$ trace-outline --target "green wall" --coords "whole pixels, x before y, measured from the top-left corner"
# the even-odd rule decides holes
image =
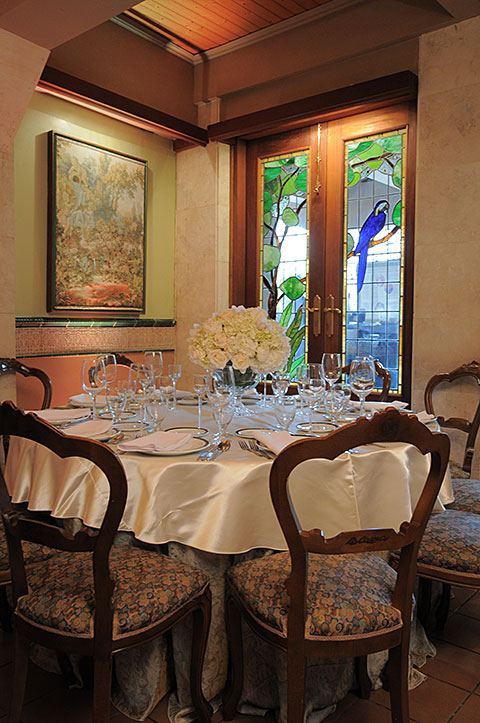
[[[148,161],[146,232],[146,317],[168,319],[174,317],[174,239],[175,217],[175,158],[171,141],[71,103],[39,92],[35,92],[15,139],[14,151],[15,161],[15,240],[16,270],[16,317],[44,316],[46,312],[47,222],[47,134],[51,130],[143,159]]]

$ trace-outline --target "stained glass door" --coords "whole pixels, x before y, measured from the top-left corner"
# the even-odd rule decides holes
[[[408,397],[410,338],[410,307],[411,291],[406,272],[411,251],[411,201],[414,186],[407,183],[407,168],[409,116],[407,109],[398,107],[364,114],[315,126],[253,143],[249,149],[250,186],[257,189],[256,214],[251,214],[248,230],[251,253],[256,255],[256,280],[250,287],[249,305],[259,304],[284,326],[291,345],[291,353],[287,365],[292,375],[303,361],[319,361],[324,351],[342,351],[343,364],[348,364],[355,355],[371,354],[392,372],[392,394]],[[253,265],[249,264],[248,273],[252,278]]]

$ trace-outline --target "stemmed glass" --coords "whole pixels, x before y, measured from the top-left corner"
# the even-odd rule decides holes
[[[274,402],[274,414],[278,424],[282,430],[287,431],[289,428],[295,417],[296,409],[296,400],[294,396],[278,395]]]
[[[286,394],[290,384],[290,373],[286,371],[276,371],[272,373],[272,390],[275,397]]]
[[[149,351],[144,351],[144,360],[145,364],[151,368],[155,381],[162,375],[163,371],[163,357],[161,351]]]
[[[372,357],[367,356],[356,357],[351,361],[349,378],[351,390],[360,398],[360,407],[359,416],[365,416],[365,402],[366,396],[374,389],[376,376],[374,361]]]
[[[304,410],[304,396],[302,396],[301,391],[305,389],[305,387],[308,383],[309,378],[309,364],[305,363],[298,366],[296,372],[296,380],[298,389],[298,393],[300,400],[300,412],[303,416]]]
[[[202,398],[206,393],[209,387],[209,378],[207,374],[193,374],[193,390],[197,393],[198,397],[198,427],[200,430],[201,424],[201,412]]]
[[[161,429],[161,424],[165,418],[167,411],[167,400],[165,395],[162,394],[158,397],[149,399],[146,405],[149,416],[153,419],[155,431]]]
[[[106,401],[108,409],[112,417],[112,424],[118,423],[121,418],[121,413],[125,410],[127,402],[127,397],[128,385],[126,380],[117,380],[116,382],[112,383],[106,387]]]
[[[100,392],[105,390],[106,386],[106,373],[104,361],[100,356],[95,361],[93,375],[91,372],[91,359],[84,359],[82,365],[82,388],[92,399],[92,419],[97,419],[96,397]]]
[[[129,373],[129,385],[143,410],[143,421],[145,424],[147,412],[146,407],[146,402],[153,397],[155,389],[155,383],[153,373],[151,368],[145,364],[132,364]]]
[[[321,365],[324,379],[328,383],[330,387],[337,382],[340,377],[342,368],[341,361],[341,355],[338,353],[323,353]]]
[[[172,381],[173,389],[173,409],[177,408],[176,407],[176,386],[177,380],[181,377],[182,371],[182,366],[178,364],[168,364],[168,375]]]
[[[217,442],[221,441],[225,434],[228,426],[232,420],[235,412],[235,396],[233,388],[222,388],[219,386],[216,387],[214,382],[212,388],[207,391],[207,398],[211,407],[213,415],[218,426],[218,432],[214,437],[212,441]]]

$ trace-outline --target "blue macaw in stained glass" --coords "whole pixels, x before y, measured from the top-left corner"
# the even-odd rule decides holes
[[[357,274],[357,294],[361,291],[365,279],[368,251],[371,241],[383,228],[386,222],[386,213],[389,209],[389,203],[385,200],[378,201],[373,210],[365,220],[360,230],[358,243],[354,251],[354,255],[359,255],[359,260]]]

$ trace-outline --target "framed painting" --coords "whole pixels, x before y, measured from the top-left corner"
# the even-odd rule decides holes
[[[120,315],[145,311],[145,234],[147,165],[146,161],[50,131],[49,136],[49,189],[47,288],[47,311],[52,312],[82,312],[94,316]]]

